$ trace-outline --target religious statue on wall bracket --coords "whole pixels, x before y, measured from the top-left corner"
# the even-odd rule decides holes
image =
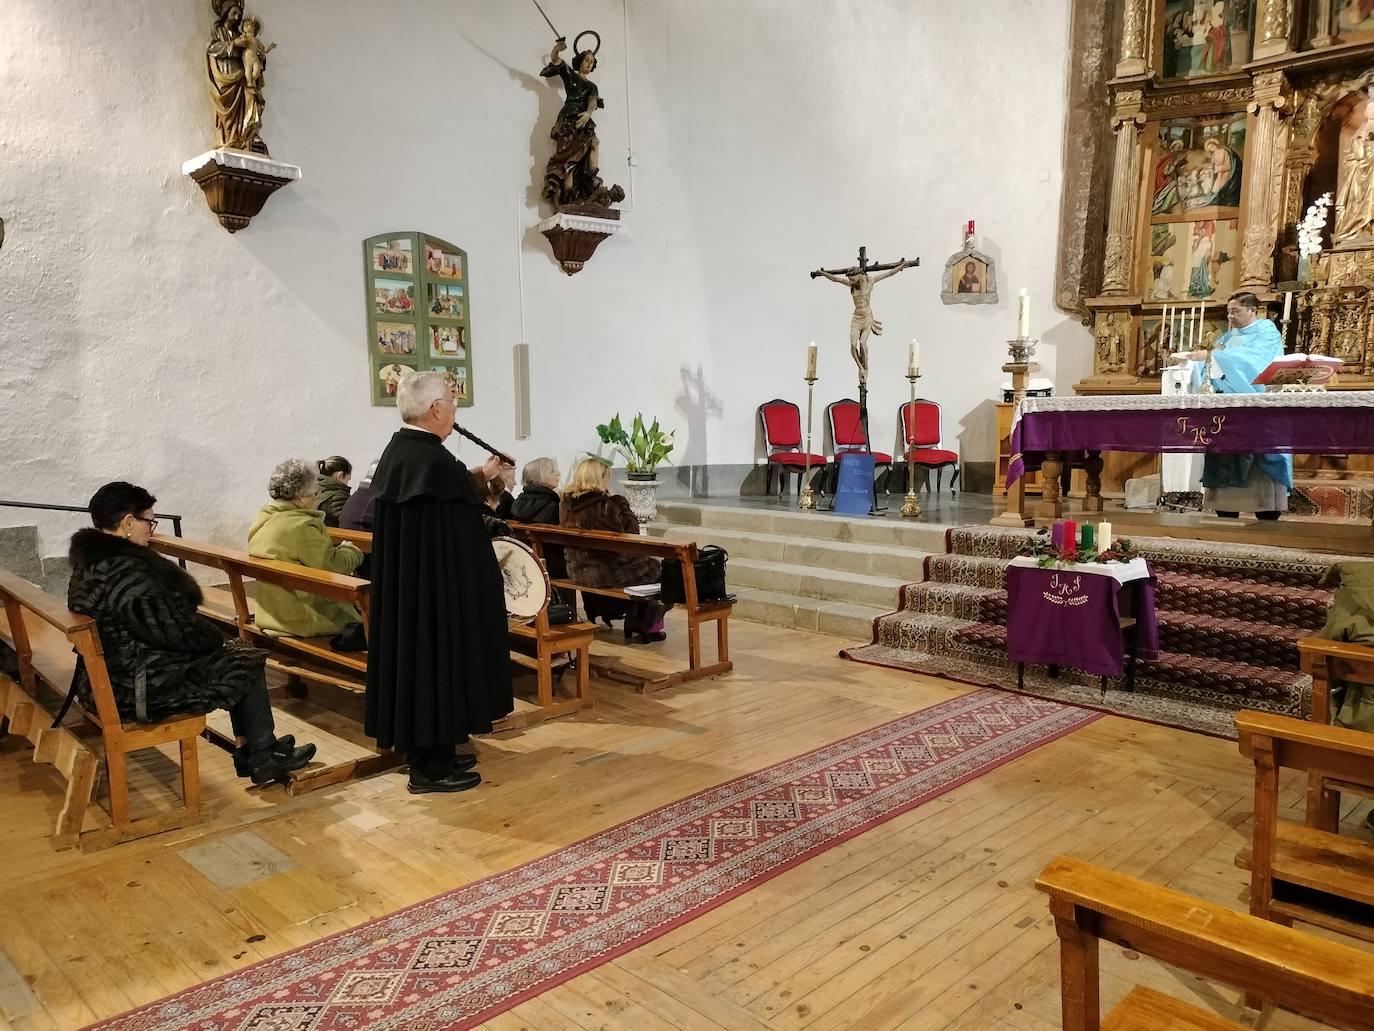
[[[232,233],[247,226],[273,192],[301,176],[299,167],[272,160],[260,134],[265,103],[265,72],[268,54],[277,44],[263,44],[259,18],[245,15],[242,0],[211,0],[210,5],[215,19],[205,51],[207,85],[215,116],[215,149],[184,163],[182,170],[200,184],[208,203],[222,225]]]
[[[946,261],[942,281],[941,299],[944,304],[995,304],[998,300],[995,263],[993,259],[976,249],[975,223],[971,219],[965,226],[964,247]]]
[[[565,98],[549,135],[555,149],[546,162],[540,195],[554,206],[557,213],[541,222],[537,228],[550,240],[556,260],[569,276],[581,270],[601,241],[621,230],[620,213],[611,206],[624,200],[626,194],[619,185],[606,186],[600,174],[599,159],[600,147],[593,115],[605,105],[592,78],[602,40],[597,32],[587,29],[574,38],[572,61],[562,59],[569,45],[535,0],[535,5],[556,37],[549,60],[540,73],[544,78],[561,80]],[[591,43],[584,48],[583,41],[590,37]]]

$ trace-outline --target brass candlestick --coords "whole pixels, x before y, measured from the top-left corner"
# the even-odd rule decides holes
[[[915,464],[911,458],[912,446],[908,439],[908,428],[905,422],[901,429],[907,469],[907,490],[899,514],[904,518],[917,518],[922,514],[915,488]],[[907,376],[910,387],[910,406],[907,410],[910,414],[910,418],[915,419],[916,382],[920,377],[919,370],[909,370]]]
[[[816,502],[810,481],[810,464],[812,441],[813,387],[817,378],[813,375],[807,375],[805,379],[807,384],[807,403],[806,440],[803,483],[798,502],[798,509],[804,511],[811,511],[816,509]]]

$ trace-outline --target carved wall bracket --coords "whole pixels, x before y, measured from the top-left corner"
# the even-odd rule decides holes
[[[602,241],[623,230],[623,224],[619,220],[619,212],[614,213],[614,218],[597,217],[566,212],[560,212],[538,224],[537,228],[550,242],[555,258],[565,273],[570,276],[580,272]]]
[[[182,163],[182,172],[190,177],[201,187],[210,208],[225,229],[233,233],[248,226],[252,218],[259,214],[269,197],[277,190],[302,177],[299,167],[248,152],[218,148]]]

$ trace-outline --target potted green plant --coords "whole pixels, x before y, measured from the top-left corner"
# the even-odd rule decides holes
[[[641,412],[636,414],[629,430],[625,429],[617,413],[609,423],[598,425],[596,429],[603,446],[608,445],[626,463],[627,479],[624,485],[625,495],[644,532],[644,526],[657,516],[656,493],[656,468],[660,463],[669,461],[668,457],[674,447],[674,432],[664,433],[657,419],[646,426]]]
[[[674,436],[676,431],[664,434],[657,419],[646,426],[641,412],[636,414],[628,432],[623,425],[618,412],[609,423],[599,425],[595,428],[602,443],[611,446],[612,450],[624,460],[628,476],[633,479],[649,480],[654,478],[657,465],[669,461],[668,457],[674,447]]]

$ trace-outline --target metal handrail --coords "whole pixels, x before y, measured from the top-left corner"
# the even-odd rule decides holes
[[[84,506],[59,505],[7,500],[0,500],[0,507],[73,513],[89,514],[89,508]],[[181,521],[183,517],[179,514],[155,513],[154,518],[160,520],[171,521],[174,537],[182,537]],[[178,564],[184,569],[186,563],[181,560]]]
[[[89,508],[85,506],[70,506],[17,501],[0,500],[0,507],[5,507],[89,514]],[[182,537],[181,526],[182,516],[178,514],[159,513],[155,512],[153,517],[159,520],[167,520],[171,522],[174,536]]]

